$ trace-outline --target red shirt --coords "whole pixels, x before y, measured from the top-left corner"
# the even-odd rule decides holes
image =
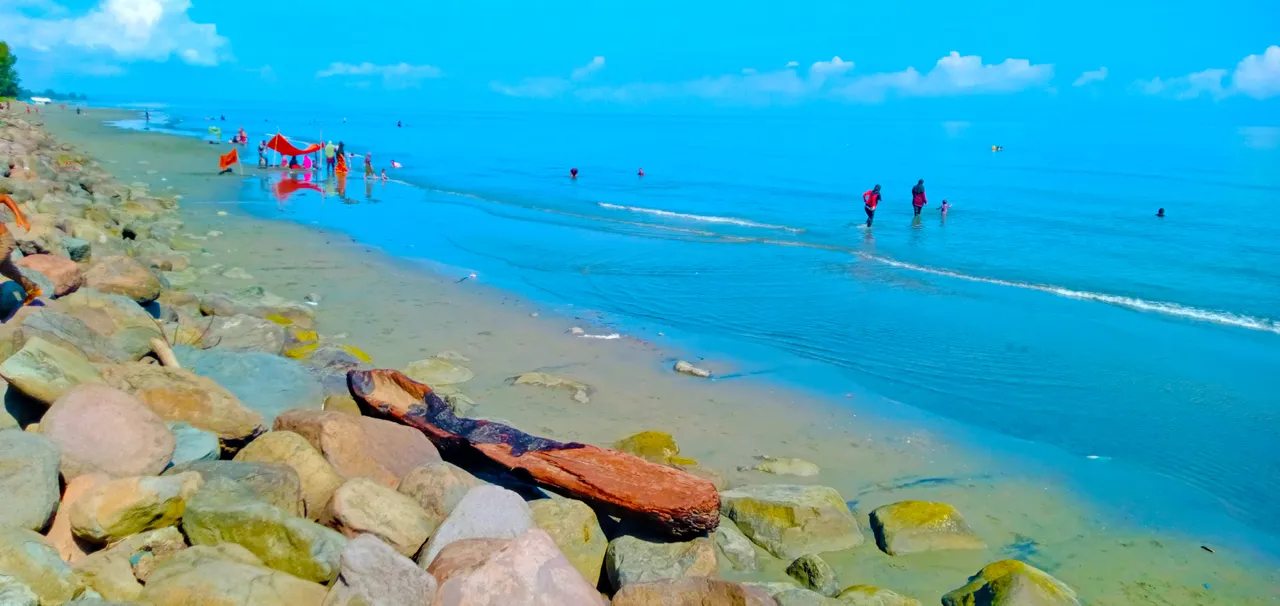
[[[863,194],[864,205],[871,210],[875,210],[882,196],[874,190],[869,190]]]

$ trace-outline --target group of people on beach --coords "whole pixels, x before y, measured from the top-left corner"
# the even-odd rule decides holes
[[[863,193],[864,209],[867,216],[866,225],[869,229],[872,226],[876,210],[882,199],[881,190],[881,185],[877,184],[872,189]],[[924,206],[928,205],[923,178],[911,189],[914,216],[919,217]],[[940,207],[940,212],[945,217],[951,205],[944,199]]]

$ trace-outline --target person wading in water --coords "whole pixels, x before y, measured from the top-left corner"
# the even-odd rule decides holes
[[[912,189],[912,202],[915,216],[919,216],[923,207],[928,204],[925,193],[924,181],[921,178],[916,185]]]
[[[873,189],[868,191],[863,194],[864,207],[867,217],[866,226],[871,227],[873,222],[875,211],[881,199],[881,193],[880,195],[881,186],[877,183]]]

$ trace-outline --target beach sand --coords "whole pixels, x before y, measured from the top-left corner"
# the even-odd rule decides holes
[[[192,264],[201,279],[188,289],[195,293],[259,285],[292,301],[319,294],[318,327],[325,340],[353,345],[370,354],[376,367],[398,368],[449,349],[464,354],[476,377],[459,388],[478,403],[470,415],[503,420],[534,434],[605,445],[644,429],[672,433],[684,455],[723,476],[727,484],[821,484],[836,488],[849,502],[869,539],[852,551],[829,555],[843,586],[872,583],[932,604],[992,560],[1022,558],[1073,586],[1089,604],[1264,604],[1280,600],[1280,578],[1272,565],[1256,556],[1219,549],[1211,554],[1189,537],[1153,533],[1076,496],[1051,470],[1006,464],[1001,454],[958,444],[933,429],[859,413],[861,396],[841,402],[752,378],[708,382],[672,372],[676,358],[698,359],[698,353],[631,339],[604,340],[579,338],[568,331],[576,325],[593,334],[609,330],[592,326],[590,310],[544,307],[484,285],[484,276],[461,282],[424,264],[391,257],[350,237],[291,223],[250,217],[239,208],[244,181],[237,175],[216,176],[216,156],[228,149],[187,137],[120,130],[103,121],[134,116],[130,111],[95,109],[82,116],[50,108],[43,118],[54,135],[99,159],[120,181],[146,181],[157,194],[181,193],[181,214],[188,232],[204,238],[205,255],[192,254]],[[956,506],[987,545],[987,549],[891,557],[876,549],[866,515],[880,505],[908,499],[942,501]],[[589,384],[589,403],[574,401],[571,392],[510,384],[509,378],[535,369]],[[822,473],[811,478],[748,471],[761,455],[801,458],[819,464]],[[760,551],[761,570],[746,575],[721,564],[722,577],[737,580],[786,581],[786,564]],[[242,268],[252,279],[223,277],[230,268]],[[712,361],[698,363],[720,372],[729,366]],[[447,226],[423,226],[424,237]],[[253,149],[241,148],[247,162],[253,161]],[[259,171],[246,165],[247,177]]]

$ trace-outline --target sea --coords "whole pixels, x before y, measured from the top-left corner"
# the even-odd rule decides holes
[[[973,441],[1023,445],[1017,455],[1057,462],[1098,498],[1193,534],[1227,534],[1273,556],[1280,549],[1280,265],[1280,127],[1195,124],[863,119],[842,116],[577,114],[458,111],[342,114],[340,110],[151,104],[152,121],[129,120],[119,124],[208,138],[211,125],[226,139],[241,126],[250,134],[242,161],[253,164],[256,144],[279,132],[297,144],[339,140],[389,178],[365,180],[359,158],[345,184],[324,178],[247,178],[241,203],[251,213],[340,231],[394,255],[544,302],[593,311],[610,332],[647,339],[661,338],[730,368],[718,381],[752,375],[839,398],[848,393],[873,394],[893,410],[949,420]],[[878,183],[884,194],[872,228],[867,228],[860,195]],[[912,213],[911,187],[924,178],[929,203],[917,219]]]

